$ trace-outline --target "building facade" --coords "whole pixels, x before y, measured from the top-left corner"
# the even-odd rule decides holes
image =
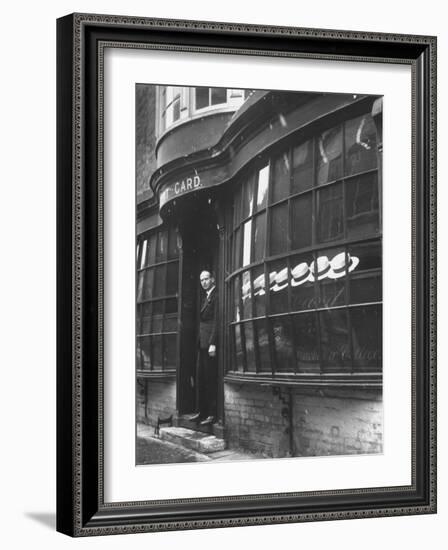
[[[172,417],[174,423],[188,426],[187,415],[197,410],[197,332],[200,298],[199,273],[206,268],[216,274],[219,310],[218,369],[218,419],[211,429],[232,448],[240,448],[269,457],[326,455],[382,452],[382,102],[380,97],[363,95],[155,86],[155,169],[150,176],[151,195],[137,204],[137,317],[136,322],[137,420],[156,426],[159,418]]]

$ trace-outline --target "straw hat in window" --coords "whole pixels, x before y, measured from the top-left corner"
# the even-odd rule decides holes
[[[332,279],[336,279],[340,278],[344,276],[349,272],[353,271],[357,267],[359,263],[359,257],[351,256],[349,253],[341,252],[335,256],[331,261],[331,271],[327,276]]]

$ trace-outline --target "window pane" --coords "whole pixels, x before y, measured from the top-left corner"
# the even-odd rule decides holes
[[[269,164],[259,171],[258,176],[257,204],[257,209],[258,211],[265,208],[267,200],[267,195],[269,183]]]
[[[382,297],[381,255],[381,247],[380,243],[376,242],[351,247],[349,248],[350,292],[350,303],[364,303],[368,302],[381,301]]]
[[[255,372],[256,370],[255,354],[254,343],[254,332],[252,322],[247,322],[242,325],[244,328],[245,334],[246,356],[246,370],[250,372]]]
[[[165,300],[165,312],[169,314],[177,314],[178,310],[178,300],[174,298],[170,299]]]
[[[266,298],[265,277],[264,264],[253,269],[252,273],[253,279],[253,289],[254,309],[256,317],[264,316],[266,312]]]
[[[148,370],[152,369],[152,357],[151,353],[152,349],[152,337],[146,336],[137,339],[137,350],[138,368]]]
[[[377,372],[381,372],[382,368],[382,322],[381,305],[376,306],[358,307],[351,309],[350,313],[351,317],[354,363],[355,370],[364,370]]]
[[[235,370],[243,371],[243,363],[244,365],[243,356],[242,346],[241,329],[241,325],[238,324],[234,326],[234,342],[235,358],[236,362],[235,366]]]
[[[244,183],[242,191],[243,195],[242,200],[242,220],[253,214],[254,206],[254,177],[252,174]]]
[[[157,300],[153,302],[153,315],[156,316],[162,316],[164,312],[165,300]]]
[[[148,266],[154,264],[155,262],[156,247],[157,239],[157,233],[153,233],[148,239],[148,243],[146,255],[146,260],[144,266]]]
[[[272,319],[273,327],[274,342],[276,354],[276,372],[294,372],[294,365],[293,338],[292,329],[289,317],[285,316]]]
[[[172,107],[173,112],[172,119],[173,117],[173,122],[178,120],[180,117],[180,97],[177,97],[173,102]]]
[[[234,239],[233,262],[233,268],[234,270],[238,269],[241,265],[242,248],[241,241],[242,230],[243,229],[239,228],[235,231],[234,235]]]
[[[167,285],[166,294],[169,295],[178,294],[178,271],[179,271],[177,262],[167,263]]]
[[[153,366],[153,370],[162,370],[162,336],[152,336],[152,350]]]
[[[349,338],[347,320],[347,313],[346,309],[338,309],[319,312],[321,346],[322,354],[322,362],[323,370],[327,372],[342,372],[351,370],[351,359]]]
[[[200,109],[205,107],[209,105],[209,88],[203,87],[197,87],[196,90],[196,109]]]
[[[151,333],[155,334],[159,334],[162,333],[163,329],[163,314],[161,313],[159,314],[154,314],[152,320],[152,322]]]
[[[238,321],[241,319],[241,286],[240,282],[241,280],[238,274],[233,281],[233,314],[232,316],[233,320]]]
[[[271,202],[274,203],[289,196],[290,192],[290,163],[288,153],[285,152],[273,162],[273,177],[271,191]]]
[[[247,319],[252,317],[252,293],[250,275],[250,271],[245,271],[242,275],[242,292],[243,314],[243,318]]]
[[[227,89],[225,88],[211,88],[211,104],[214,105],[224,103],[226,103],[227,99]]]
[[[292,316],[293,331],[296,354],[296,367],[298,372],[320,372],[319,340],[319,336],[317,318],[317,313],[307,313],[299,315]]]
[[[377,145],[376,130],[373,118],[369,115],[365,115],[346,122],[345,130],[346,166],[346,175],[354,174],[376,168],[377,164]]]
[[[339,239],[343,237],[343,214],[342,191],[342,184],[337,184],[321,190],[317,194],[317,225],[316,232],[318,242],[325,242]]]
[[[139,266],[141,268],[145,266],[148,243],[148,240],[146,239],[140,243],[141,249],[141,256]]]
[[[177,332],[178,328],[178,319],[177,314],[166,314],[164,320],[163,331],[166,332]]]
[[[171,228],[169,232],[168,253],[168,259],[173,259],[178,258],[179,254],[178,243],[177,238],[178,234],[176,229],[172,228]]]
[[[347,232],[349,238],[360,237],[377,234],[379,231],[379,207],[378,190],[377,173],[372,173],[364,176],[352,179],[346,183],[346,202]]]
[[[164,369],[171,369],[176,367],[177,343],[177,339],[176,335],[163,335],[164,344],[163,348],[164,352]]]
[[[317,256],[316,263],[318,276],[319,300],[319,307],[330,308],[346,304],[346,274],[347,276],[346,263],[347,260],[345,248],[340,247],[332,249],[320,251]],[[332,269],[334,265],[336,272]]]
[[[142,272],[143,276],[142,301],[143,300],[151,299],[154,295],[154,268],[150,268]]]
[[[244,224],[243,251],[243,267],[250,264],[251,258],[251,245],[252,241],[251,237],[252,221],[251,219]]]
[[[287,250],[287,214],[288,216],[287,202],[271,209],[270,244],[270,254],[273,255],[279,254]]]
[[[292,248],[294,250],[310,246],[312,242],[312,222],[313,218],[312,213],[312,195],[311,193],[303,195],[293,200],[291,204],[292,212],[291,236]]]
[[[342,130],[340,126],[331,129],[325,132],[318,137],[317,144],[317,184],[320,185],[338,179],[342,176]]]
[[[154,272],[154,280],[153,297],[157,297],[164,296],[166,292],[166,288],[165,286],[166,282],[165,278],[166,266],[164,265],[160,265],[153,268]]]
[[[140,313],[140,321],[138,329],[137,329],[140,334],[147,334],[151,332],[152,305],[149,301],[148,303],[142,304],[139,309]]]
[[[268,334],[268,330],[269,322],[264,319],[255,321],[256,327],[259,358],[260,361],[259,368],[261,372],[271,372],[272,368],[271,361],[269,339]]]
[[[313,255],[309,253],[305,255],[296,256],[291,259],[291,297],[292,303],[291,305],[292,311],[298,311],[316,308],[318,304],[316,297],[315,282],[311,278],[310,266],[313,264]]]
[[[168,232],[164,231],[158,233],[157,245],[156,252],[156,257],[155,259],[156,263],[165,260],[167,256],[167,233]]]
[[[297,193],[313,187],[313,141],[310,140],[293,149],[293,170],[292,193]]]
[[[266,234],[266,213],[264,212],[254,218],[254,231],[253,252],[253,256],[252,261],[257,261],[262,260],[265,256]]]
[[[146,271],[141,271],[143,272],[139,272],[138,276],[137,289],[137,294],[136,299],[137,303],[143,300],[143,292],[145,275]]]
[[[289,309],[288,304],[289,271],[287,261],[288,260],[284,259],[269,265],[271,283],[270,288],[270,313],[274,314],[287,312]]]

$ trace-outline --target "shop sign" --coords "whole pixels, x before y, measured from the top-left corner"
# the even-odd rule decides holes
[[[160,207],[177,197],[195,191],[199,189],[203,186],[200,176],[196,174],[196,175],[179,180],[172,183],[166,184],[160,194],[159,201]]]

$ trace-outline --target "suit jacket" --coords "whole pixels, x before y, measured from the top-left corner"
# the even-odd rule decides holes
[[[206,349],[211,345],[216,345],[217,337],[217,316],[218,310],[216,286],[212,291],[209,296],[206,295],[202,304],[200,312],[199,335],[199,344],[201,349]]]

